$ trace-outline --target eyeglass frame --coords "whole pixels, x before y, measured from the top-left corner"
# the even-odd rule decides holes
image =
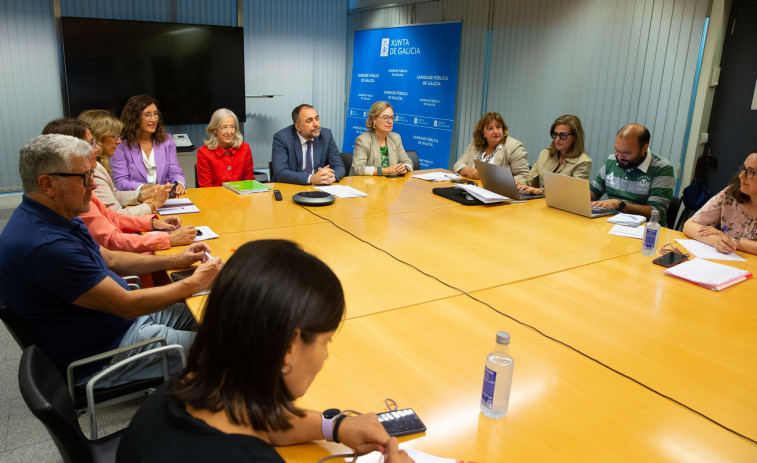
[[[386,115],[379,115],[375,118],[381,119],[385,121],[392,120],[392,121],[396,120],[396,115],[390,115],[392,116]]]
[[[738,174],[736,174],[740,176],[743,172],[744,174],[746,179],[750,180],[754,178],[757,174],[757,170],[747,167],[743,164],[738,167]]]
[[[83,177],[83,186],[86,188],[89,184],[90,181],[93,177],[95,169],[91,169],[81,174],[69,173],[49,173],[44,175],[52,176],[71,177]]]
[[[141,113],[139,117],[145,120],[159,120],[161,115],[160,111],[157,111],[153,113]]]
[[[559,132],[561,133],[555,132],[554,131],[550,133],[550,137],[554,140],[558,138],[558,137],[562,140],[566,140],[570,136],[575,136],[575,134],[573,133]]]

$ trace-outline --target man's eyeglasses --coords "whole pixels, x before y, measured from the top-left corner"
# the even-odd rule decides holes
[[[92,169],[81,174],[69,173],[53,173],[45,174],[50,176],[73,177],[83,177],[83,185],[86,189],[95,171],[96,170]]]
[[[158,120],[160,116],[160,112],[157,111],[153,113],[142,113],[141,116],[143,119],[148,120],[155,119],[153,120]]]
[[[377,117],[385,121],[390,120],[395,120],[396,116],[394,115],[381,115]]]
[[[744,173],[746,179],[753,179],[757,174],[757,170],[751,168],[747,168],[745,165],[741,165],[738,169],[738,175],[740,175]]]
[[[552,139],[555,139],[559,137],[561,140],[565,140],[570,136],[575,135],[571,133],[562,133],[552,132],[550,135]]]

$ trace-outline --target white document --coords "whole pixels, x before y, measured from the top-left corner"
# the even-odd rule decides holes
[[[201,211],[187,198],[173,198],[167,200],[157,211],[162,215],[172,215],[188,213],[196,213]]]
[[[747,260],[734,253],[724,254],[717,251],[714,247],[696,240],[686,239],[677,239],[675,240],[697,257],[707,259],[719,260],[742,261]]]
[[[348,186],[338,185],[331,185],[327,186],[316,186],[315,188],[333,195],[340,198],[367,197],[368,194],[354,188]]]
[[[487,204],[508,201],[512,199],[495,193],[480,187],[474,185],[464,184],[458,184],[454,187],[464,190],[472,196],[481,201]]]
[[[196,236],[193,241],[196,242],[202,241],[210,239],[218,238],[218,235],[214,232],[207,226],[198,226],[194,228],[196,228],[198,232]]]
[[[616,224],[609,232],[609,234],[639,239],[642,239],[645,227],[642,225],[635,227]]]
[[[424,180],[438,182],[461,178],[459,175],[453,173],[437,172],[432,172],[430,173],[418,174],[411,176],[414,178],[418,178]]]
[[[742,281],[749,273],[748,271],[709,261],[700,258],[696,258],[672,267],[665,270],[664,273],[669,275],[676,276],[694,283],[707,285],[716,286],[733,281]]]
[[[619,213],[607,219],[607,222],[632,227],[636,227],[642,224],[646,221],[645,217],[641,215],[627,214],[623,213]]]

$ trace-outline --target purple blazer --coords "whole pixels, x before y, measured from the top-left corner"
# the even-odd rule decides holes
[[[147,183],[146,171],[142,157],[141,149],[138,143],[129,148],[125,142],[118,145],[110,161],[116,188],[123,191],[135,190],[141,185]],[[166,140],[159,144],[154,144],[153,153],[156,167],[157,184],[178,181],[187,187],[185,177],[178,162],[176,148],[171,134],[166,134]]]

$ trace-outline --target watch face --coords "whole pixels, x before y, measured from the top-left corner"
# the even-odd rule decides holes
[[[341,412],[340,410],[335,408],[325,410],[322,414],[323,418],[326,419],[330,419],[328,420],[335,418]]]

